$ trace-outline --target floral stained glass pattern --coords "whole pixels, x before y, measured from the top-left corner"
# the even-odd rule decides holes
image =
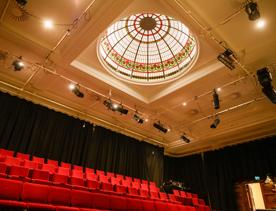
[[[100,60],[110,73],[121,79],[134,83],[148,85],[161,83],[170,81],[186,73],[194,63],[197,57],[198,51],[197,43],[195,38],[184,24],[168,16],[157,14],[151,14],[147,13],[133,15],[122,19],[110,26],[104,33],[100,39],[98,47]]]

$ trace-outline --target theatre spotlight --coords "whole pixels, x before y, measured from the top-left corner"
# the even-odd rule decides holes
[[[13,61],[12,66],[14,67],[14,71],[19,71],[23,69],[24,68],[24,64],[22,60],[22,57],[21,56],[19,57],[15,60]]]
[[[163,126],[160,122],[159,120],[158,122],[154,123],[153,126],[154,127],[160,131],[164,133],[167,133],[168,131],[168,129]]]
[[[143,124],[144,121],[143,118],[142,119],[136,111],[135,114],[134,113],[133,118],[137,123],[142,124]]]
[[[255,2],[250,1],[250,2],[247,3],[245,7],[245,10],[247,14],[250,21],[254,21],[258,19],[259,17],[260,19],[260,14],[257,3]]]
[[[276,104],[276,92],[273,87],[271,83],[272,81],[272,76],[270,72],[267,67],[266,67],[257,71],[257,74],[259,82],[262,86],[262,92],[270,99],[273,104]]]
[[[70,83],[69,88],[77,97],[82,98],[84,97],[84,95],[80,90],[80,86],[77,84],[71,84]]]
[[[214,88],[213,95],[213,101],[214,109],[219,109],[220,107],[219,95],[217,93],[215,89]]]
[[[214,128],[213,129],[217,128],[217,127],[220,122],[220,121],[219,117],[216,117],[214,121],[210,126],[210,128]]]
[[[235,69],[234,61],[232,57],[230,56],[234,56],[232,50],[228,49],[225,50],[225,51],[217,56],[217,59],[221,62],[228,68],[231,70]]]
[[[27,0],[16,0],[17,4],[23,7],[27,4]]]
[[[118,105],[118,104],[112,102],[111,99],[108,99],[103,102],[103,103],[107,108],[108,110],[117,111],[122,114],[125,114],[125,116],[128,112],[128,110],[124,108],[122,104]]]
[[[185,142],[188,143],[190,143],[190,141],[186,136],[185,134],[182,134],[180,138]]]

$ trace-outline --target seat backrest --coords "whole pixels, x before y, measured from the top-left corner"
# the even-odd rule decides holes
[[[51,174],[56,172],[57,167],[51,164],[43,164],[42,166],[42,170],[46,171],[50,171],[48,172],[51,173]]]
[[[121,183],[120,182],[121,180],[117,178],[113,177],[111,177],[110,180],[111,180],[111,184],[114,185],[120,185]]]
[[[147,184],[143,184],[142,182],[141,187],[141,189],[148,190],[149,190],[149,186]]]
[[[192,198],[198,198],[198,194],[196,194],[192,193]]]
[[[116,174],[116,178],[118,178],[122,180],[124,179],[124,176],[119,174]]]
[[[83,178],[83,171],[82,170],[74,169],[72,171],[72,177]]]
[[[148,180],[142,180],[142,184],[144,184],[148,185]]]
[[[174,188],[173,193],[175,196],[180,196],[179,190],[175,190]]]
[[[104,175],[99,175],[99,181],[102,182],[109,183],[109,177]]]
[[[95,173],[94,169],[89,168],[85,168],[85,173]]]
[[[67,176],[71,175],[70,174],[70,169],[69,168],[59,167],[58,166],[57,174]]]
[[[134,188],[140,189],[140,183],[134,182],[132,182],[131,186]]]
[[[144,197],[148,197],[149,193],[149,191],[144,189],[140,189],[139,192],[140,190],[140,195]]]
[[[168,199],[167,194],[163,192],[159,192],[160,198],[160,199],[165,200],[167,200]]]
[[[106,175],[111,178],[116,176],[115,175],[115,174],[111,172],[107,172]]]
[[[83,171],[83,166],[73,165],[72,167],[74,168],[72,169],[79,170]]]
[[[205,201],[202,199],[198,199],[199,204],[201,205],[205,205]]]
[[[96,170],[96,174],[99,175],[105,175],[105,172],[101,170]]]
[[[39,163],[33,161],[25,160],[24,161],[24,165],[23,166],[30,169],[38,169],[39,167]]]
[[[61,162],[61,165],[60,166],[62,167],[71,169],[71,164],[69,163]]]
[[[151,198],[159,198],[159,196],[158,192],[152,191],[150,191],[150,194]]]
[[[151,181],[150,182],[150,186],[154,186],[153,187],[155,186],[156,188],[156,183]]]
[[[192,198],[192,194],[188,192],[186,192],[186,197],[188,198]]]
[[[175,195],[173,194],[169,194],[169,197],[170,201],[174,201],[173,202],[177,201]]]
[[[58,161],[49,159],[47,160],[47,164],[50,164],[55,166],[58,167]]]
[[[11,176],[15,176],[28,177],[29,175],[29,169],[21,166],[11,166],[10,168],[9,175]]]
[[[17,152],[16,157],[17,158],[25,160],[30,160],[30,155],[29,154],[25,154],[23,153]]]
[[[34,161],[41,164],[44,164],[45,162],[44,158],[40,157],[33,156],[32,159],[32,161]]]
[[[130,187],[131,187],[131,182],[128,180],[122,180],[121,182],[123,186]]]
[[[127,180],[131,182],[134,181],[131,179],[133,178],[129,176],[125,176],[125,180]]]
[[[22,181],[12,180],[4,178],[0,178],[0,198],[2,199],[6,199],[10,200],[17,201],[20,199],[20,196],[22,192],[23,183]],[[4,208],[2,209],[1,207],[1,210],[5,210]],[[10,209],[5,209],[8,210]]]
[[[0,155],[7,156],[9,156],[13,157],[14,153],[14,151],[9,150],[1,148],[0,151]]]
[[[186,197],[186,192],[184,191],[179,191],[180,193],[181,198],[182,197]]]
[[[7,156],[5,160],[5,163],[10,166],[18,166],[22,165],[22,162],[24,162],[20,159],[14,157],[8,156]]]
[[[133,178],[133,181],[137,183],[141,183],[141,180],[138,178]]]
[[[94,173],[86,173],[86,179],[91,180],[98,181],[98,177],[100,177]]]

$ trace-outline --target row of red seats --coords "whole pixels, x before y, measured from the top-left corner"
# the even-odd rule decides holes
[[[115,173],[109,172],[105,172],[101,170],[96,170],[88,168],[83,169],[83,166],[73,165],[69,163],[61,162],[60,167],[68,168],[71,172],[72,168],[74,170],[79,170],[81,171],[86,170],[90,172],[88,173],[95,173],[98,175],[105,175],[111,177],[115,177],[127,180],[131,182],[135,182],[141,184],[148,185],[152,187],[157,186],[154,182],[146,180],[142,180],[139,178],[133,178],[129,176],[125,176],[118,174],[115,175]],[[15,157],[23,161],[26,160],[31,160],[31,156],[29,154],[19,153],[21,152],[14,153],[13,151],[4,149],[0,149],[0,161],[2,155],[2,159],[6,156]],[[44,159],[44,158],[33,156],[32,155],[32,160],[36,163],[38,163],[38,167],[39,167],[43,164],[48,164],[52,165],[56,167],[57,170],[58,166],[58,161],[49,159],[48,158],[47,163]]]
[[[92,210],[91,208],[95,209],[114,210],[137,210],[176,211],[196,211],[196,208],[190,206],[186,206],[176,203],[171,203],[158,200],[149,200],[124,196],[122,195],[115,195],[103,193],[78,190],[55,186],[53,185],[47,185],[25,182],[4,178],[0,178],[0,205],[5,206],[19,207],[35,209],[60,210]]]

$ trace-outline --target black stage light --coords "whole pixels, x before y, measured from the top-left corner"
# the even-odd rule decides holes
[[[128,114],[128,110],[124,108],[122,104],[118,105],[118,106],[116,110],[122,114],[128,115],[126,114]]]
[[[122,104],[118,105],[118,104],[112,102],[111,99],[107,99],[109,100],[106,100],[102,103],[109,109],[107,110],[117,111],[122,114],[125,114],[125,116],[128,112],[128,110],[124,108]]]
[[[182,136],[181,134],[181,138],[184,142],[189,143],[190,143],[190,141],[185,135],[184,133]]]
[[[21,55],[20,57],[17,58],[19,59],[14,60],[12,64],[13,68],[14,66],[14,71],[19,71],[23,69],[24,68],[24,64],[22,60],[22,59]]]
[[[213,129],[217,128],[217,127],[220,122],[220,121],[219,117],[216,117],[214,121],[210,126],[210,128],[214,128]]]
[[[168,129],[163,126],[160,122],[156,122],[158,123],[154,123],[153,126],[160,131],[164,133],[167,133],[168,131]]]
[[[17,4],[18,4],[23,7],[27,4],[27,0],[16,0]]]
[[[82,98],[84,97],[84,95],[80,90],[80,88],[78,84],[71,84],[70,83],[69,88],[77,97]]]
[[[266,67],[257,71],[257,74],[259,82],[262,86],[262,92],[270,99],[273,104],[276,104],[276,92],[273,87],[271,83],[272,81],[272,77],[270,72],[267,67]]]
[[[230,57],[233,56],[233,52],[229,49],[226,49],[225,51],[217,56],[217,59],[221,62],[228,68],[231,70],[235,69],[235,67],[233,58]]]
[[[245,10],[248,15],[248,17],[250,21],[254,21],[258,19],[259,17],[260,19],[260,14],[257,3],[255,2],[250,2],[246,4],[245,9]]]
[[[213,95],[213,104],[215,109],[219,109],[220,107],[219,95],[217,93],[215,89],[214,88]]]
[[[137,123],[142,124],[143,124],[144,121],[143,118],[141,118],[136,112],[133,116],[133,118]]]

